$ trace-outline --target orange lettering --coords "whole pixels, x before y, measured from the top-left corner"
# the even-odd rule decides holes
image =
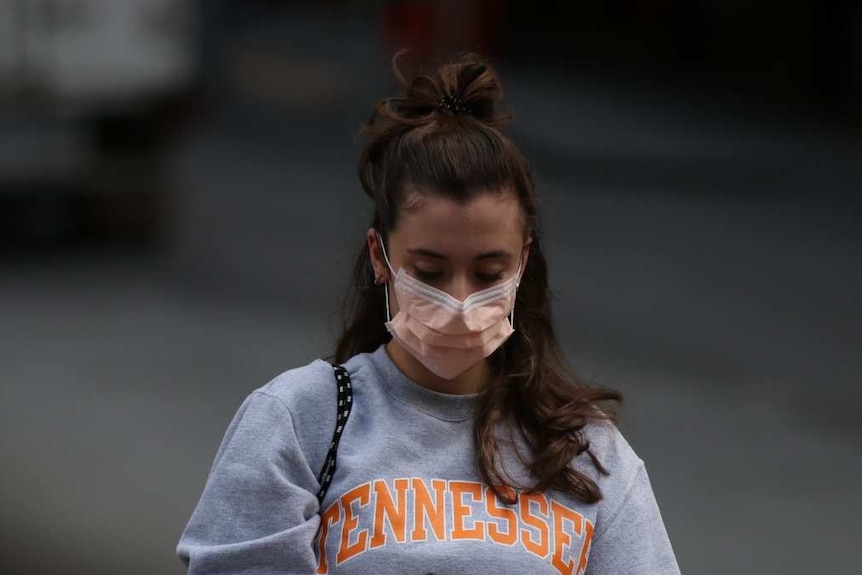
[[[586,570],[591,542],[594,530],[593,524],[589,521],[585,519],[585,535],[579,558],[577,570],[577,575],[582,575]]]
[[[359,526],[359,520],[354,514],[352,506],[354,501],[358,502],[359,508],[368,505],[370,497],[370,484],[366,483],[346,492],[341,498],[341,504],[344,509],[344,520],[342,524],[340,545],[336,558],[336,564],[338,565],[366,551],[367,547],[368,533],[366,528],[357,532],[357,543],[349,544],[351,533]]]
[[[374,532],[371,540],[370,549],[386,545],[387,537],[383,523],[388,520],[396,541],[403,544],[406,539],[406,494],[408,486],[408,479],[395,479],[394,484],[397,500],[397,507],[385,481],[379,480],[374,482],[375,503],[374,508]]]
[[[534,540],[532,534],[526,529],[521,529],[521,536],[522,542],[526,550],[542,558],[547,558],[549,551],[549,527],[547,522],[548,506],[548,501],[542,494],[522,493],[519,497],[519,505],[521,518],[524,524],[538,530],[538,541]],[[531,514],[531,503],[536,503],[542,516],[538,516]]]
[[[486,513],[491,517],[502,520],[507,526],[505,532],[501,532],[497,524],[493,522],[489,522],[487,526],[489,537],[493,542],[506,545],[513,545],[517,539],[517,517],[514,511],[507,507],[502,508],[497,505],[498,500],[496,495],[490,487],[487,487],[485,491]],[[505,486],[503,488],[508,496],[514,497],[514,492],[511,487]]]
[[[329,508],[321,517],[321,521],[318,534],[318,552],[319,554],[317,570],[317,574],[326,574],[328,570],[326,551],[325,547],[330,525],[336,523],[340,520],[340,507],[337,500]]]
[[[414,494],[414,527],[410,537],[413,542],[427,541],[425,522],[426,517],[437,540],[442,541],[445,537],[445,506],[444,502],[445,486],[445,481],[437,479],[430,481],[435,497],[433,502],[426,486],[422,479],[414,478],[411,483]]]
[[[563,559],[564,547],[570,547],[571,543],[571,537],[570,533],[564,530],[564,521],[568,521],[572,523],[575,534],[580,536],[583,531],[582,521],[583,517],[576,512],[554,501],[551,504],[554,529],[554,550],[551,562],[554,567],[563,575],[573,575],[575,564],[573,560],[565,561]]]
[[[474,521],[474,526],[468,529],[464,525],[464,520],[471,516],[471,508],[463,503],[463,495],[472,495],[473,501],[481,501],[482,493],[482,486],[478,483],[473,482],[451,481],[449,485],[452,496],[453,524],[452,527],[452,540],[484,540],[484,522],[478,520]]]

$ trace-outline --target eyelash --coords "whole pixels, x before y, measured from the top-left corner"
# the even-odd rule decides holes
[[[415,270],[416,277],[422,281],[430,282],[439,279],[443,276],[443,272],[426,272],[419,269]],[[491,274],[477,273],[476,278],[482,283],[492,283],[502,279],[502,273]]]
[[[477,274],[477,278],[481,281],[487,283],[492,283],[498,281],[502,279],[502,273],[497,273],[495,274]]]
[[[441,272],[428,272],[416,269],[414,272],[416,277],[421,280],[426,282],[433,281],[442,277],[443,273]]]

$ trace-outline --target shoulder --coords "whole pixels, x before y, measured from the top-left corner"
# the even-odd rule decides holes
[[[582,432],[584,437],[589,442],[589,448],[608,472],[608,477],[617,476],[630,476],[636,474],[644,464],[643,460],[639,457],[615,424],[609,421],[594,421],[587,425]]]
[[[264,404],[266,410],[280,410],[290,421],[293,433],[309,464],[316,469],[322,466],[336,425],[338,396],[335,373],[331,364],[322,360],[316,360],[308,364],[283,372],[261,387],[252,392],[247,402],[257,405]],[[347,361],[344,365],[353,383],[354,390],[361,386],[362,381],[376,375],[367,354],[360,354]]]
[[[265,435],[289,436],[296,442],[309,465],[315,469],[322,465],[335,423],[337,392],[332,365],[322,360],[316,360],[306,365],[287,370],[260,387],[251,392],[244,402],[236,419],[263,420],[262,427],[270,431]]]
[[[578,456],[576,464],[579,470],[596,482],[602,494],[602,499],[598,507],[599,519],[604,515],[610,515],[619,504],[627,498],[644,470],[644,463],[614,423],[607,421],[598,421],[589,423],[581,432],[589,445],[589,449],[607,473],[601,473],[592,462],[587,453]]]
[[[334,397],[334,378],[332,365],[322,360],[316,360],[306,365],[288,370],[280,374],[263,386],[254,391],[251,395],[266,396],[282,404],[292,415],[296,416],[309,406],[319,405],[321,401]]]
[[[606,475],[599,473],[594,467],[590,475],[597,483],[602,493],[602,498],[597,509],[597,535],[606,529],[623,510],[630,517],[657,513],[654,497],[644,462],[636,453],[624,436],[615,425],[609,422],[598,422],[585,427],[585,437],[590,443],[590,449],[605,469]]]
[[[635,452],[616,426],[608,422],[588,425],[584,432],[585,437],[590,443],[590,448],[607,472],[607,476],[596,472],[592,474],[601,491],[602,498],[596,506],[595,525],[590,554],[590,572],[594,574],[617,573],[658,574],[679,575],[679,571],[643,460]]]

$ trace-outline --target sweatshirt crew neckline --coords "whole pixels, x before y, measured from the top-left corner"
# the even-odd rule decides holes
[[[372,364],[383,376],[379,382],[382,386],[394,399],[430,416],[443,420],[454,421],[465,421],[471,419],[474,415],[477,402],[480,394],[446,394],[431,390],[410,379],[396,366],[387,351],[384,343],[369,355]]]

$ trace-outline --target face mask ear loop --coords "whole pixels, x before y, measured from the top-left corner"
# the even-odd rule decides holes
[[[392,267],[387,254],[386,250],[385,245],[379,233],[377,235],[379,244],[386,264],[391,273],[393,277],[396,275]]]
[[[523,263],[523,254],[519,262],[519,266],[515,276],[517,278],[515,284],[515,299],[517,296],[517,290],[520,284],[522,263]],[[514,316],[515,302],[513,302],[511,311],[509,316],[510,324],[514,330]]]
[[[388,283],[384,284],[385,294],[385,303],[386,319],[387,323],[391,321],[391,317],[390,310],[389,300]]]
[[[379,233],[377,235],[378,239],[385,262],[393,277],[396,276],[389,261],[388,256],[386,252],[385,245]],[[391,321],[390,305],[389,298],[388,285],[388,281],[384,283],[385,295],[385,301],[386,319],[387,323]]]

